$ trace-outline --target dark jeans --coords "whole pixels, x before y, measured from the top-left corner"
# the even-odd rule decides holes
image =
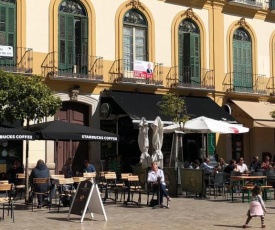
[[[154,185],[153,187],[154,191],[158,193],[158,188],[160,189],[159,192],[160,197],[159,198],[160,204],[164,203],[163,202],[163,198],[164,196],[167,197],[168,195],[167,191],[166,190],[166,186],[162,183],[159,185]]]

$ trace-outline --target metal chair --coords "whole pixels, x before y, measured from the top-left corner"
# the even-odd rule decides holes
[[[220,191],[222,191],[222,194],[226,195],[225,194],[225,173],[221,172],[217,173],[215,173],[213,182],[210,182],[210,183],[208,187],[209,187],[209,197],[211,194],[211,188],[213,188],[214,194],[215,199],[217,197],[217,193]]]

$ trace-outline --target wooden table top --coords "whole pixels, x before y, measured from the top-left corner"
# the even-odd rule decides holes
[[[240,180],[251,179],[264,179],[268,177],[266,176],[254,176],[250,175],[252,176],[231,176],[230,179]]]

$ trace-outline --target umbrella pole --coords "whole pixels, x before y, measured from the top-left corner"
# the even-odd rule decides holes
[[[29,156],[29,140],[26,140],[26,155],[25,170],[25,201],[26,205],[29,197],[28,189],[29,191],[28,187],[29,189],[29,183],[28,170],[29,166],[28,165],[29,161],[28,163],[29,159],[28,160]]]
[[[171,150],[169,163],[169,167],[171,167],[171,163],[173,155],[174,148],[174,144],[175,134],[174,132],[173,136]]]

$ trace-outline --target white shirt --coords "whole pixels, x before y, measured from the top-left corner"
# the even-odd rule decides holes
[[[237,166],[237,170],[241,172],[242,173],[246,171],[248,172],[249,171],[247,166],[244,162],[242,165],[238,164]]]
[[[209,165],[205,162],[204,161],[201,165],[201,169],[203,169],[205,174],[210,173],[211,173],[214,167],[213,167]]]
[[[165,184],[164,181],[164,174],[162,169],[158,169],[156,172],[152,170],[151,170],[148,172],[148,176],[147,181],[150,182],[157,182],[157,178],[160,177],[161,177],[161,183],[164,184]]]

